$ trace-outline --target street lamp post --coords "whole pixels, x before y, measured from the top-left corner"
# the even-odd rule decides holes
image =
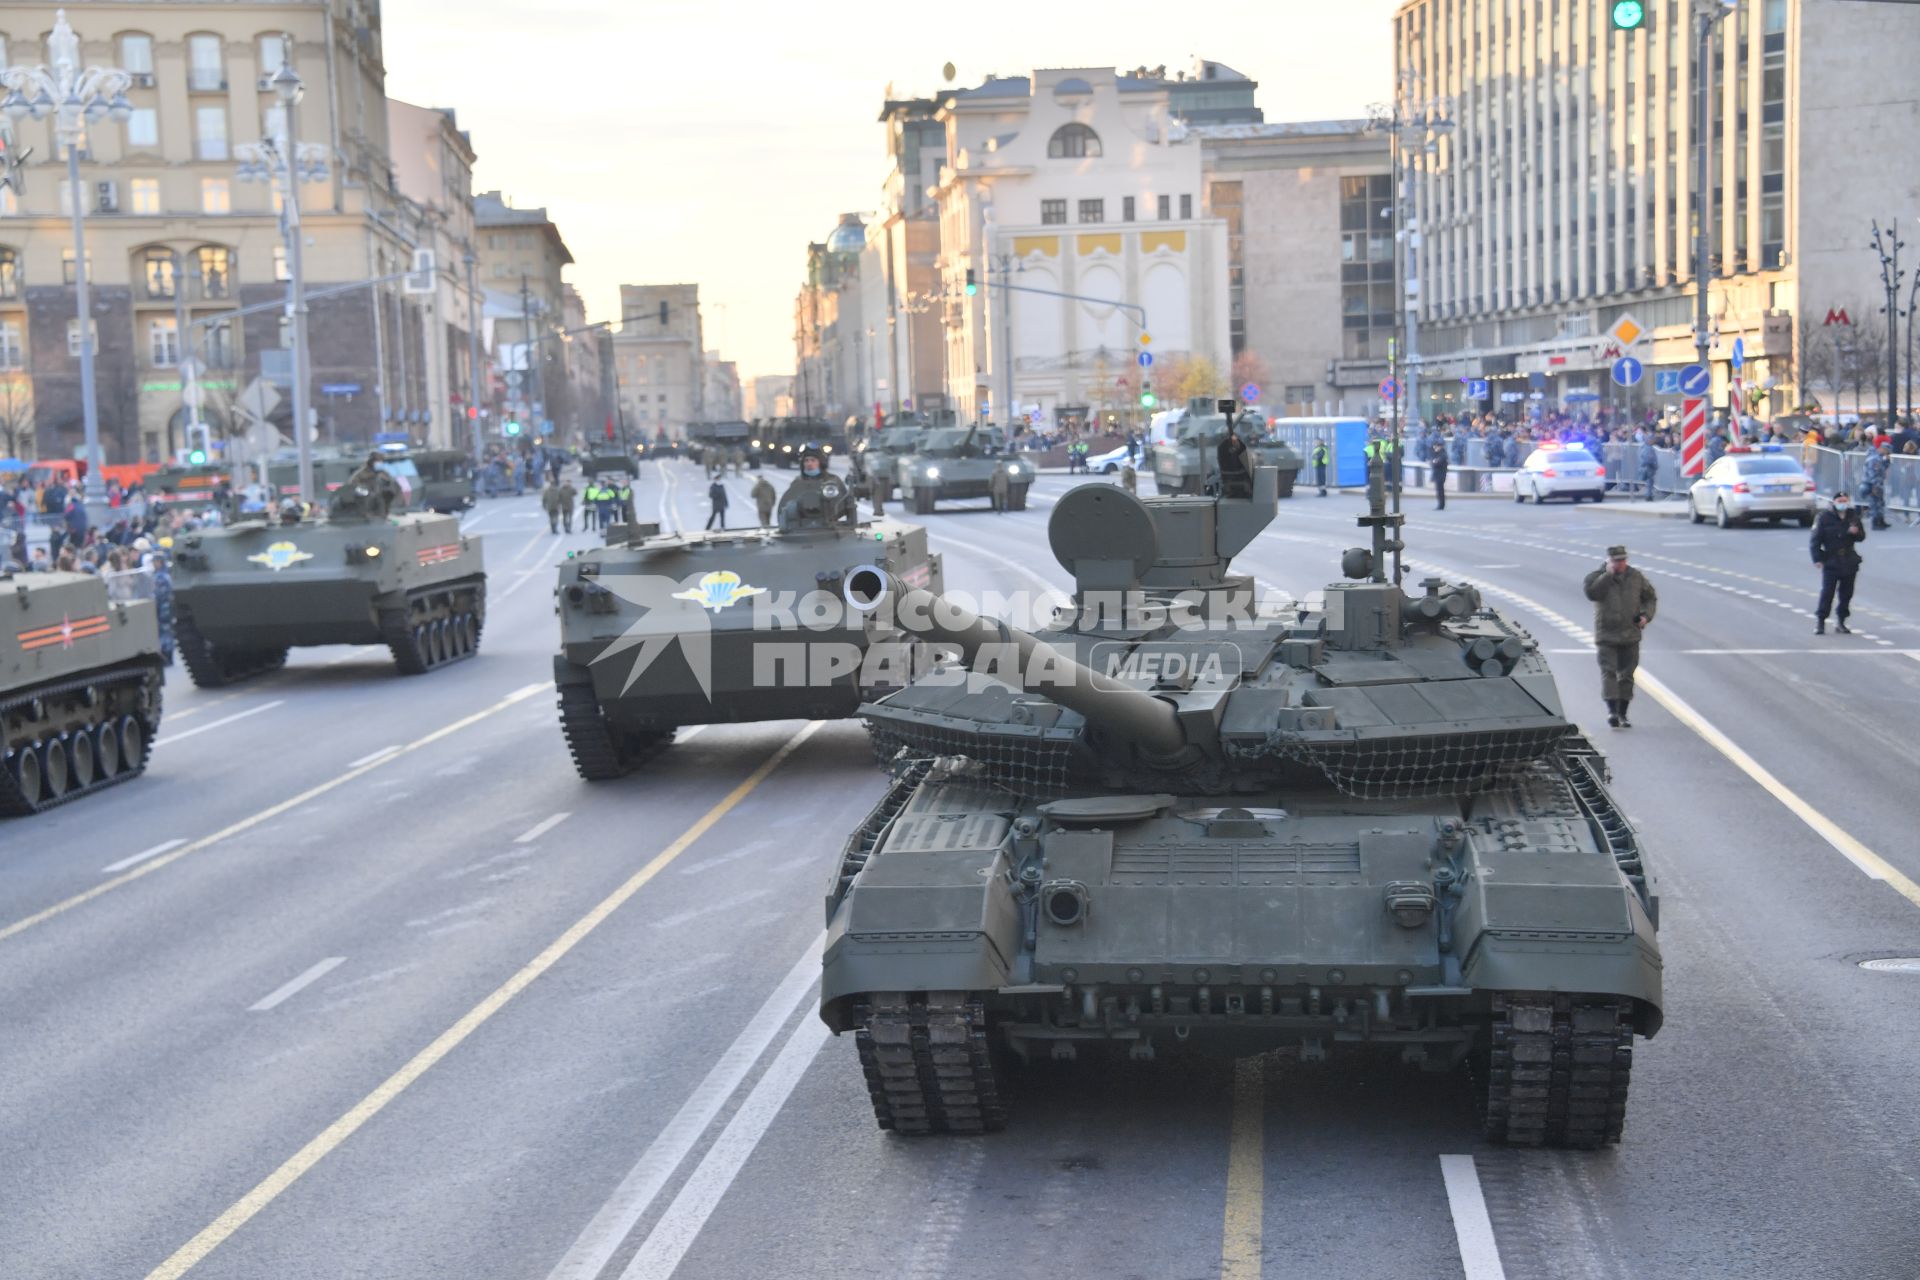
[[[38,120],[52,114],[55,136],[67,152],[68,182],[75,247],[76,309],[80,332],[82,408],[87,469],[83,492],[86,506],[95,516],[104,511],[105,497],[94,368],[94,346],[90,310],[90,286],[84,232],[84,202],[79,181],[79,149],[89,122],[108,116],[124,122],[133,112],[124,92],[131,82],[130,73],[117,68],[81,67],[79,41],[61,9],[48,39],[49,65],[8,67],[0,77],[8,92],[0,107],[17,120],[26,115]]]
[[[286,61],[270,81],[282,108],[282,131],[257,143],[241,144],[234,149],[241,162],[236,174],[244,181],[272,182],[282,199],[282,230],[286,242],[289,273],[286,312],[292,323],[292,393],[293,433],[297,450],[299,495],[303,503],[315,499],[309,420],[311,416],[307,315],[302,262],[302,237],[299,203],[299,183],[326,179],[327,150],[323,145],[297,142],[296,109],[303,94],[303,83]],[[291,38],[284,43],[291,57]]]
[[[1887,301],[1883,309],[1888,318],[1887,394],[1882,430],[1890,434],[1896,425],[1900,385],[1900,327],[1902,318],[1910,313],[1900,308],[1900,289],[1906,271],[1900,264],[1900,251],[1906,243],[1898,236],[1898,222],[1896,218],[1884,232],[1876,220],[1873,224],[1871,245],[1879,259],[1882,283]]]
[[[470,242],[465,247],[463,262],[466,272],[469,297],[469,353],[470,359],[469,382],[470,386],[468,412],[473,460],[476,468],[481,464],[483,449],[479,408],[481,396],[481,362],[479,297],[476,281],[476,258]]]
[[[1734,6],[1725,0],[1692,0],[1696,28],[1696,60],[1694,69],[1696,170],[1693,197],[1693,250],[1696,291],[1695,316],[1696,363],[1707,369],[1713,332],[1709,316],[1712,245],[1710,179],[1711,128],[1708,77],[1714,27],[1732,13]]]

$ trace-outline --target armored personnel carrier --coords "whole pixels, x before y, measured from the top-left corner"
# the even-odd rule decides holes
[[[0,629],[0,745],[5,764],[0,770],[0,816],[23,816],[136,776],[144,770],[162,711],[162,661],[154,606],[149,600],[110,601],[105,583],[98,576],[75,573],[0,574],[0,609],[7,619]]]
[[[554,661],[561,727],[580,775],[591,782],[620,777],[669,744],[676,727],[707,723],[850,717],[869,693],[906,682],[892,654],[872,654],[860,619],[845,620],[838,595],[845,573],[858,566],[876,563],[900,580],[938,591],[942,581],[941,557],[929,552],[924,528],[887,519],[860,522],[845,481],[830,474],[816,485],[797,480],[780,503],[777,528],[660,534],[656,524],[615,526],[607,546],[570,555],[561,565],[556,593],[562,643]],[[829,625],[810,626],[803,620],[823,604]]]
[[[1038,635],[981,620],[873,569],[847,575],[850,604],[948,647],[956,661],[861,710],[894,781],[846,846],[828,889],[821,1015],[834,1032],[851,1032],[880,1127],[910,1132],[995,1130],[1006,1122],[1010,1062],[1122,1048],[1139,1059],[1187,1041],[1239,1053],[1281,1048],[1307,1061],[1372,1051],[1437,1072],[1470,1065],[1489,1137],[1510,1143],[1597,1147],[1620,1137],[1635,1035],[1653,1036],[1663,1017],[1657,891],[1637,834],[1609,796],[1606,762],[1568,720],[1541,649],[1469,587],[1430,579],[1408,595],[1383,572],[1402,517],[1385,513],[1379,464],[1370,481],[1372,547],[1350,551],[1322,606],[1255,606],[1253,583],[1228,567],[1276,511],[1277,475],[1256,470],[1252,499],[1136,498],[1106,486],[1082,486],[1058,503],[1049,528],[1053,553],[1075,576],[1075,603]]]
[[[401,674],[412,675],[472,655],[479,646],[485,611],[485,578],[480,538],[463,535],[456,517],[432,513],[385,514],[387,505],[351,482],[338,490],[325,520],[250,519],[220,529],[191,532],[177,540],[173,559],[176,646],[196,686],[217,687],[282,667],[290,647],[332,644],[385,644]]]
[[[1035,475],[1031,465],[1007,453],[1004,435],[999,428],[976,425],[969,428],[939,428],[926,432],[915,452],[897,459],[895,473],[902,500],[910,504],[916,514],[931,514],[940,500],[990,498],[990,482],[997,465],[1004,461],[1009,472],[1008,510],[1025,509],[1028,489]]]
[[[1162,495],[1195,495],[1219,492],[1223,486],[1218,448],[1231,430],[1245,443],[1249,466],[1272,468],[1278,476],[1278,497],[1289,498],[1304,461],[1289,445],[1265,435],[1265,419],[1235,414],[1235,401],[1219,400],[1213,413],[1204,413],[1205,403],[1196,401],[1180,418],[1168,424],[1166,438],[1153,449],[1152,464],[1157,492]]]

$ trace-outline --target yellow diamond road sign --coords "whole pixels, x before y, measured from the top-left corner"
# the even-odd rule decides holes
[[[1633,317],[1627,315],[1621,317],[1608,332],[1608,336],[1623,347],[1631,346],[1645,331]]]

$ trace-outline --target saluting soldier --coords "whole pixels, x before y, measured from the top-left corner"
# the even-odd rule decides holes
[[[1627,549],[1623,544],[1609,547],[1607,563],[1585,576],[1584,594],[1595,605],[1594,638],[1603,680],[1603,696],[1608,707],[1608,725],[1617,728],[1631,728],[1627,710],[1635,692],[1634,677],[1638,663],[1641,635],[1654,618],[1657,607],[1657,594],[1645,575],[1629,565]]]

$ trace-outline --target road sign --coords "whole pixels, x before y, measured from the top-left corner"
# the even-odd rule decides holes
[[[1710,387],[1710,373],[1704,365],[1694,364],[1685,367],[1680,372],[1680,389],[1683,394],[1690,397],[1701,397],[1706,395]]]
[[[1706,399],[1689,397],[1683,401],[1681,455],[1681,475],[1686,476],[1699,476],[1704,470],[1706,442]]]
[[[1137,363],[1142,369],[1150,367],[1153,363],[1154,359],[1151,353],[1143,351],[1137,355]]]
[[[1139,338],[1139,344],[1143,347],[1151,344],[1151,335],[1143,332]]]
[[[1398,390],[1398,384],[1393,378],[1386,378],[1379,384],[1379,393],[1383,398],[1392,399],[1396,397]]]
[[[1466,379],[1466,395],[1469,400],[1482,401],[1489,399],[1490,393],[1490,388],[1488,380],[1482,379]]]
[[[1644,367],[1640,361],[1630,356],[1624,356],[1615,362],[1612,368],[1612,380],[1622,387],[1632,387],[1640,381],[1643,375]]]
[[[1631,347],[1646,330],[1630,315],[1623,315],[1608,331],[1608,337],[1623,348]]]
[[[260,376],[273,385],[291,390],[293,382],[293,352],[290,348],[266,347],[260,351]]]
[[[1736,338],[1733,343],[1731,351],[1731,365],[1736,370],[1742,368],[1744,363],[1744,338]]]
[[[322,394],[332,396],[349,396],[359,394],[363,388],[360,383],[328,383],[322,385],[320,389]]]
[[[252,419],[264,421],[281,402],[282,398],[270,383],[263,378],[256,378],[237,399],[238,408]]]
[[[205,393],[201,385],[196,381],[189,380],[181,389],[182,403],[191,410],[198,410],[204,407],[205,401]]]
[[[1250,382],[1241,388],[1241,398],[1243,402],[1251,403],[1257,401],[1260,395],[1260,388],[1255,384]]]
[[[1679,370],[1659,370],[1654,372],[1654,389],[1657,394],[1668,395],[1681,393],[1681,375]]]
[[[508,370],[504,376],[505,385],[510,389],[516,390],[520,388],[524,380],[524,374],[518,370]]]

